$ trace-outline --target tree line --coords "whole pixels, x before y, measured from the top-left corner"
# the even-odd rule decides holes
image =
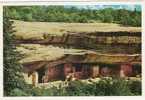
[[[49,22],[67,22],[72,23],[70,22],[88,23],[102,22],[109,23],[116,23],[128,26],[141,26],[141,11],[137,11],[136,9],[133,11],[128,10],[124,9],[118,9],[108,8],[96,10],[92,9],[79,9],[75,7],[66,8],[65,6],[20,6],[9,6],[7,10],[8,14],[9,14],[9,18],[19,20],[28,21],[32,21]],[[4,8],[5,10],[5,7]]]

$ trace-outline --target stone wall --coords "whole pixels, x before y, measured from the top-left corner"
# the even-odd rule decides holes
[[[28,75],[29,74],[24,74],[24,77],[27,83],[32,84],[35,86],[39,83],[48,83],[49,82],[59,80],[68,80],[66,81],[74,80],[85,79],[89,78],[106,77],[113,77],[111,76],[118,77],[130,77],[138,75],[141,75],[140,69],[139,67],[141,66],[135,66],[138,68],[133,68],[136,67],[132,65],[128,63],[129,64],[119,64],[110,66],[108,65],[90,64],[82,64],[76,63],[74,64],[70,63],[66,63],[56,66],[50,66],[46,69],[44,71],[45,74],[42,76],[40,72],[38,70],[34,72],[33,73]],[[43,80],[40,82],[39,81],[39,80]],[[41,76],[43,77],[38,77]],[[39,79],[40,78],[42,79]]]

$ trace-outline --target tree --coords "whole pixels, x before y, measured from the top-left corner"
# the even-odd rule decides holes
[[[95,10],[96,9],[80,9],[75,7],[71,7],[57,6],[23,6],[19,7],[9,6],[8,9],[9,13],[9,17],[13,19],[23,20],[28,21],[32,21],[49,22],[78,22],[82,23],[91,22],[96,22],[119,23],[123,25],[136,26],[141,26],[141,11],[136,11],[138,10],[132,11],[123,9],[119,9],[107,8]]]
[[[101,11],[104,11],[102,12],[104,16],[102,17],[104,17],[103,22],[111,23],[113,20],[113,13],[112,15],[113,9],[111,8],[107,8]]]
[[[4,8],[3,19],[3,29],[4,49],[3,47],[4,55],[3,53],[4,57],[4,95],[7,96],[11,95],[11,92],[15,89],[23,90],[25,87],[25,83],[23,79],[22,72],[22,67],[19,63],[19,61],[18,63],[20,57],[21,57],[19,53],[16,50],[14,42],[13,34],[11,33],[15,32],[11,29],[13,28],[12,25],[12,21],[9,20],[8,16],[7,7]]]
[[[82,23],[87,23],[88,21],[86,16],[80,16],[79,18],[79,22]]]

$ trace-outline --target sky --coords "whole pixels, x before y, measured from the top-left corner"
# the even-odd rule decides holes
[[[75,7],[81,9],[100,9],[109,8],[118,9],[122,9],[131,10],[132,11],[136,9],[136,10],[141,11],[141,5],[73,5],[69,6],[64,6],[69,8],[70,7]]]

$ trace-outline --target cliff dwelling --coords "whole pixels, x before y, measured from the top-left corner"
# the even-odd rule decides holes
[[[59,80],[67,81],[92,78],[101,77],[134,77],[136,76],[141,77],[141,28],[133,27],[125,27],[118,25],[110,24],[106,24],[102,27],[98,25],[90,27],[86,30],[84,25],[79,23],[75,27],[74,25],[71,27],[72,24],[67,23],[63,24],[47,23],[48,30],[38,30],[43,28],[40,23],[34,23],[39,25],[38,29],[33,28],[35,25],[31,21],[32,26],[29,26],[29,22],[18,21],[14,21],[17,32],[15,33],[16,37],[17,50],[25,56],[20,62],[23,66],[24,72],[24,77],[27,82],[34,85],[41,83],[46,83]],[[57,30],[56,34],[52,34],[51,32],[53,29]],[[28,34],[32,37],[25,37],[21,34]],[[56,29],[56,25],[58,26]],[[29,30],[32,28],[33,30]],[[50,27],[48,26],[53,25]]]

